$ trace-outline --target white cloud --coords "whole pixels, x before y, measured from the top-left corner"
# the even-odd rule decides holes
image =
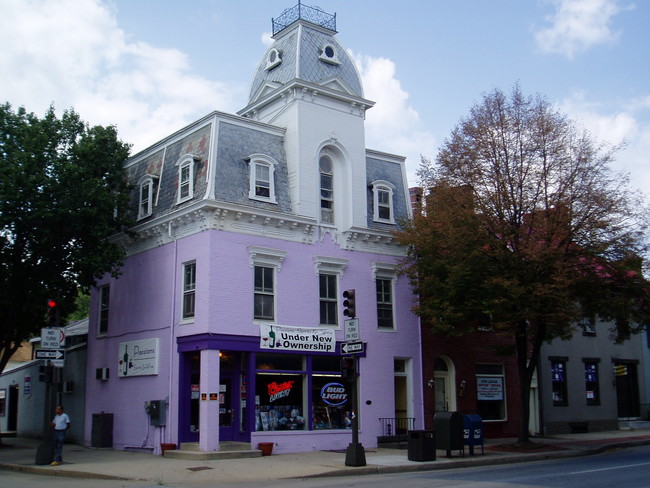
[[[403,90],[399,81],[396,77],[395,63],[389,59],[358,55],[350,51],[361,77],[365,98],[376,102],[375,106],[367,111],[366,120],[366,144],[369,148],[406,156],[406,163],[407,175],[410,185],[414,185],[416,181],[415,173],[420,163],[420,154],[430,155],[436,148],[436,141],[434,136],[421,128],[422,124],[418,112],[408,104],[409,93]]]
[[[613,111],[607,111],[599,104],[587,100],[585,94],[581,92],[577,92],[559,103],[560,110],[589,131],[596,141],[617,145],[624,143],[625,147],[618,153],[613,169],[630,175],[632,187],[646,192],[650,185],[650,132],[649,116],[650,108],[650,97],[629,101],[622,104]]]
[[[212,110],[234,111],[233,101],[238,99],[242,87],[234,87],[204,79],[194,74],[185,54],[175,49],[161,49],[145,43],[129,40],[118,26],[114,13],[105,3],[98,0],[25,0],[18,2],[5,0],[0,3],[0,60],[5,76],[0,78],[0,91],[4,100],[41,115],[52,102],[60,110],[72,107],[90,124],[116,124],[123,140],[134,143],[134,151],[139,150]]]
[[[617,0],[547,0],[555,5],[556,10],[553,16],[548,16],[546,20],[551,24],[537,31],[535,37],[538,45],[544,52],[559,53],[564,55],[571,59],[577,54],[585,51],[595,45],[614,42],[617,38],[619,33],[613,31],[610,24],[614,16],[622,10]]]

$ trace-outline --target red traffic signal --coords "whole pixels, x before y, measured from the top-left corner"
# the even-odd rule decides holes
[[[49,327],[59,327],[59,313],[58,304],[56,300],[52,299],[47,299],[47,322]]]

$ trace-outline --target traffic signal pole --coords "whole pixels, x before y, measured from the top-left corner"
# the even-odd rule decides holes
[[[352,442],[347,446],[346,454],[345,465],[357,467],[366,466],[366,461],[364,447],[359,441],[358,422],[358,405],[357,384],[358,374],[354,374],[351,378],[348,379],[351,392],[352,420]],[[355,365],[355,371],[359,371],[356,365],[357,359],[353,358]]]

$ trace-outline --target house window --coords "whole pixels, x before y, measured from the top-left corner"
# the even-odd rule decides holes
[[[184,264],[183,271],[183,291],[182,314],[182,319],[190,319],[194,318],[195,314],[196,279],[196,262]]]
[[[376,291],[378,327],[385,330],[393,330],[395,325],[394,320],[394,313],[393,292],[397,276],[396,266],[394,264],[378,262],[372,262],[372,277],[376,284]]]
[[[254,246],[248,248],[250,259],[250,265],[253,270],[254,282],[254,312],[253,310],[254,319],[261,320],[275,320],[275,277],[281,268],[282,263],[286,255],[286,251]]]
[[[271,158],[262,154],[254,154],[249,156],[250,166],[249,198],[276,203],[275,187],[274,180],[274,174],[277,162]]]
[[[194,195],[195,159],[194,155],[186,155],[181,158],[177,164],[178,166],[178,190],[177,203],[181,203],[188,200],[192,199]]]
[[[556,358],[551,360],[552,388],[552,398],[554,406],[568,406],[566,366],[566,359],[560,359]]]
[[[337,275],[321,273],[319,277],[320,315],[320,324],[325,325],[337,325]]]
[[[598,359],[584,359],[585,379],[586,401],[587,405],[600,405],[599,379],[598,364]]]
[[[108,332],[109,314],[110,285],[104,285],[99,288],[100,304],[99,315],[98,334],[105,334]]]
[[[593,319],[585,318],[580,322],[580,325],[583,331],[583,335],[586,336],[596,336],[596,329],[595,324]]]
[[[392,291],[393,285],[393,281],[389,279],[377,279],[376,282],[377,309],[378,323],[378,327],[391,329],[394,328],[393,313],[393,295]]]
[[[372,183],[373,197],[373,220],[378,222],[391,223],[391,224],[395,223],[393,207],[393,193],[395,189],[394,185],[386,181],[376,181]]]
[[[138,220],[149,216],[152,214],[153,190],[153,180],[151,177],[147,177],[141,180],[140,187],[140,198],[139,205]]]
[[[254,318],[264,320],[274,320],[274,267],[255,266],[254,271]]]
[[[506,414],[505,379],[503,365],[497,364],[478,364],[475,366],[477,387],[477,413],[485,420],[506,420]]]
[[[333,176],[333,161],[328,155],[322,155],[319,160],[320,178],[321,211],[321,223],[332,224],[334,223],[334,199]]]

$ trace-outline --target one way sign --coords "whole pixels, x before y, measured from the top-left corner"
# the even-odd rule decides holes
[[[65,350],[44,350],[40,349],[35,351],[35,359],[42,359],[61,360],[65,359]]]
[[[365,346],[364,342],[360,341],[353,342],[347,342],[341,344],[341,352],[344,354],[362,354],[365,350]]]

